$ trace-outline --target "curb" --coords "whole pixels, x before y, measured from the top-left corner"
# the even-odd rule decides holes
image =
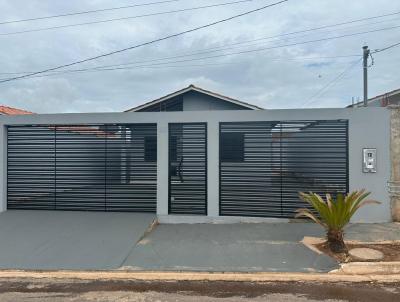
[[[357,275],[371,275],[369,274],[378,275],[400,275],[400,261],[394,262],[353,262],[340,264],[341,268],[330,272],[332,274],[336,274],[336,273],[340,274]]]
[[[387,283],[400,282],[400,274],[384,275],[372,274],[354,275],[339,273],[277,273],[273,272],[247,273],[220,273],[198,272],[164,272],[148,271],[144,272],[120,271],[34,271],[12,270],[4,270],[0,272],[0,278],[21,278],[44,279],[69,279],[92,280],[123,280],[146,281],[215,281],[238,282],[272,282],[276,281],[285,282],[304,282],[311,281],[332,283],[337,282],[376,282]]]

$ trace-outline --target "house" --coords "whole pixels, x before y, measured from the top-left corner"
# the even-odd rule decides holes
[[[33,112],[28,111],[20,109],[7,106],[3,105],[0,105],[0,115],[24,115],[33,114]]]
[[[192,85],[162,97],[130,109],[126,110],[126,112],[159,112],[166,111],[164,112],[179,111],[192,111],[237,110],[262,110],[263,108],[235,99]]]
[[[20,116],[0,116],[0,139],[6,148],[0,148],[5,173],[0,178],[0,210],[19,209],[143,212],[156,213],[160,221],[241,221],[249,219],[291,219],[298,208],[308,206],[298,198],[298,191],[312,191],[322,194],[344,192],[362,188],[372,191],[372,198],[381,201],[382,205],[372,209],[361,209],[353,219],[366,222],[385,222],[391,220],[390,199],[386,186],[390,178],[390,111],[383,108],[337,109],[300,109],[268,110],[191,85],[168,95],[120,113],[31,114]],[[365,148],[375,149],[377,168],[364,170],[363,153]]]
[[[368,106],[371,107],[386,107],[390,105],[400,105],[400,89],[396,89],[396,90],[391,91],[368,99]],[[354,108],[363,107],[365,103],[361,102],[357,102],[357,103],[347,106],[349,108]]]

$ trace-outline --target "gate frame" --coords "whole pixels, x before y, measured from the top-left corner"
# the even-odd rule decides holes
[[[54,164],[53,168],[54,174],[54,207],[51,209],[44,209],[42,210],[55,211],[70,211],[109,212],[142,213],[156,213],[157,209],[157,188],[158,180],[157,167],[155,175],[156,179],[155,184],[156,187],[155,192],[155,200],[151,202],[154,206],[154,210],[150,211],[141,211],[114,209],[111,206],[107,207],[107,201],[109,201],[109,205],[112,205],[112,198],[107,198],[107,189],[112,184],[107,182],[107,164],[108,146],[107,136],[104,136],[103,140],[104,148],[104,206],[102,210],[86,209],[64,208],[57,208],[57,133],[57,127],[63,127],[67,126],[74,127],[89,126],[87,127],[96,126],[103,126],[107,130],[109,126],[124,126],[128,127],[141,126],[154,126],[155,128],[154,136],[157,136],[158,132],[157,131],[158,127],[157,122],[139,122],[141,123],[134,122],[126,123],[97,123],[51,124],[43,124],[39,123],[35,124],[18,124],[6,125],[2,127],[5,133],[6,138],[5,139],[6,152],[4,161],[6,165],[5,171],[6,175],[5,199],[6,207],[8,208],[9,171],[8,162],[9,149],[8,138],[8,129],[11,127],[30,127],[28,128],[43,127],[54,128],[53,138],[55,143],[51,145],[54,147]],[[16,210],[40,210],[42,209],[28,208],[19,208],[21,209],[13,208]],[[63,131],[70,131],[68,130],[60,130]],[[158,162],[158,156],[156,162]],[[156,140],[157,144],[158,140]]]
[[[346,156],[346,192],[349,192],[350,188],[349,181],[350,180],[349,173],[350,172],[349,167],[349,119],[333,119],[327,120],[315,119],[311,121],[340,121],[345,122],[346,126],[346,140],[345,138],[346,144],[345,152]],[[256,121],[224,122],[219,122],[218,132],[219,142],[219,146],[221,146],[222,136],[221,126],[225,123],[246,124],[268,122],[276,123],[289,122],[294,122],[298,121],[301,122],[301,120],[269,120],[267,121]],[[221,158],[222,152],[220,147],[219,150],[219,173],[218,171],[219,177],[219,200],[218,207],[219,211],[218,215],[221,217],[236,217],[232,215],[222,215],[221,212],[222,212],[221,191],[222,191],[221,186],[222,175],[221,170]],[[274,217],[267,216],[263,218],[272,219],[292,219],[283,216],[278,218]],[[282,156],[282,142],[281,138],[282,132],[280,132],[280,142],[279,140],[280,148],[280,159]],[[281,185],[280,183],[281,191],[281,198],[280,202],[281,206],[281,214],[282,212],[282,207],[283,203],[282,198],[282,174],[281,177]],[[254,217],[252,216],[248,216],[244,215],[239,217]],[[280,160],[280,165],[282,168],[282,163]]]
[[[208,153],[208,122],[187,122],[179,123],[173,122],[168,124],[168,131],[167,135],[168,139],[167,147],[168,153],[167,152],[168,164],[168,215],[181,215],[179,214],[171,214],[171,180],[170,149],[170,125],[197,125],[201,124],[205,126],[205,133],[204,131],[205,137],[205,214],[181,214],[184,215],[207,216],[209,215],[208,210]]]

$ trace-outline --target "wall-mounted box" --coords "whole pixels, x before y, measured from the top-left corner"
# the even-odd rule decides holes
[[[377,171],[377,152],[376,148],[364,148],[363,151],[363,172],[366,173],[376,173]]]

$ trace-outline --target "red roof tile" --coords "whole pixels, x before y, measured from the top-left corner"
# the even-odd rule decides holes
[[[0,114],[7,115],[20,115],[35,114],[32,112],[28,111],[11,107],[0,105]]]

